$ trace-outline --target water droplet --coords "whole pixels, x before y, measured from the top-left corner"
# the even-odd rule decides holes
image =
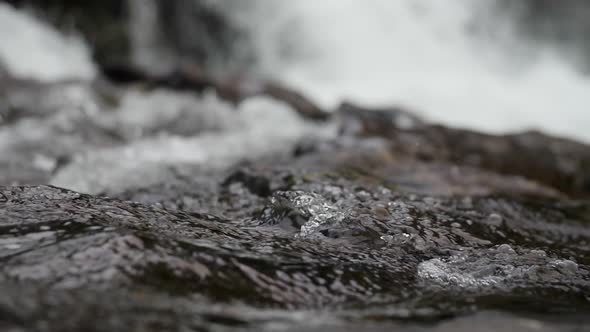
[[[506,244],[502,244],[495,250],[499,253],[506,254],[514,254],[515,252],[513,248],[510,245]]]
[[[578,264],[570,260],[557,260],[551,263],[551,265],[557,269],[560,272],[564,274],[572,275],[577,273],[578,271]]]
[[[393,240],[393,236],[389,235],[384,235],[380,237],[380,239],[386,242],[391,242]]]

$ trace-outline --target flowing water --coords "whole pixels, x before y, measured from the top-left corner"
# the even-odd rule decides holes
[[[590,140],[587,128],[590,123],[590,80],[581,74],[554,49],[535,47],[523,39],[515,37],[511,21],[492,10],[495,0],[446,2],[423,0],[344,0],[302,1],[259,1],[254,30],[263,67],[273,76],[295,86],[327,106],[333,106],[343,99],[352,100],[371,105],[397,104],[423,114],[429,119],[452,125],[494,132],[503,132],[535,128],[560,135]]]
[[[495,132],[503,132],[528,129],[539,129],[562,136],[590,140],[587,127],[590,122],[590,114],[587,110],[590,100],[590,80],[564,59],[555,49],[535,47],[522,38],[515,37],[511,21],[492,10],[495,1],[454,1],[450,4],[426,0],[367,0],[283,1],[255,0],[248,6],[234,1],[224,1],[236,9],[231,14],[249,30],[261,70],[268,76],[281,80],[301,90],[325,106],[332,107],[344,99],[371,105],[396,104],[425,115],[429,119],[451,125]],[[0,9],[4,45],[0,49],[0,58],[15,74],[47,80],[68,77],[92,77],[95,70],[82,43],[76,38],[61,38],[56,31],[10,9],[5,4]],[[138,55],[145,52],[146,43],[136,28],[133,32],[140,48]],[[138,12],[138,20],[154,16],[147,13]],[[18,31],[19,38],[11,38]]]
[[[249,98],[236,106],[207,91],[201,95],[139,86],[115,86],[94,80],[97,71],[81,39],[65,36],[29,16],[0,4],[0,61],[5,70],[25,81],[6,78],[0,98],[0,161],[0,325],[0,331],[143,331],[147,330],[224,331],[239,329],[278,331],[387,331],[398,328],[408,331],[471,331],[474,325],[483,330],[588,331],[590,304],[590,203],[566,198],[570,187],[588,195],[588,178],[581,169],[590,161],[585,146],[529,134],[504,138],[431,127],[403,113],[376,112],[365,130],[385,131],[381,138],[362,138],[346,131],[337,138],[335,128],[340,118],[322,125],[303,120],[287,104],[265,97]],[[533,127],[589,141],[588,80],[554,52],[535,49],[512,36],[508,22],[493,33],[483,33],[493,1],[359,0],[285,1],[257,0],[246,10],[228,13],[251,33],[261,74],[293,85],[330,109],[344,98],[372,105],[399,104],[445,124],[501,132]],[[144,36],[136,41],[143,50],[159,43]],[[146,25],[154,18],[148,6],[137,18]],[[461,139],[458,160],[449,160],[447,155]],[[563,194],[550,186],[564,175]],[[141,63],[155,60],[135,54]],[[486,160],[491,156],[515,160]]]
[[[91,60],[89,50],[83,41],[73,36],[65,37],[56,30],[32,17],[16,11],[6,4],[0,2],[0,39],[4,42],[0,49],[0,65],[4,65],[12,74],[24,78],[31,78],[46,81],[51,81],[75,78],[90,79],[95,76],[96,70]]]

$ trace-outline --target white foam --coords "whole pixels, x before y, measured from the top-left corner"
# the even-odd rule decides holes
[[[467,32],[474,19],[480,20],[484,9],[493,4],[493,0],[474,1],[456,0],[452,2],[431,0],[305,0],[276,2],[260,0],[260,15],[264,15],[265,23],[255,28],[254,32],[259,38],[260,54],[267,73],[300,89],[328,107],[333,107],[343,99],[350,99],[370,105],[396,104],[408,107],[426,115],[428,119],[456,126],[463,126],[496,133],[537,128],[553,133],[583,139],[590,142],[590,111],[590,81],[549,51],[533,51],[516,39],[509,40],[510,28],[500,17],[489,18],[498,29],[497,34],[503,36],[499,45],[475,39]],[[295,51],[296,57],[280,58],[285,48]]]
[[[131,92],[116,113],[129,115],[117,115],[122,123],[132,123],[140,118],[135,118],[139,113],[149,114],[156,119],[168,111],[173,113],[174,108],[183,107],[193,112],[201,113],[204,121],[220,124],[218,130],[201,132],[198,136],[184,137],[166,134],[137,140],[124,146],[93,150],[78,156],[76,161],[59,171],[50,184],[86,193],[96,193],[108,189],[115,191],[165,180],[168,165],[179,165],[184,163],[209,167],[225,167],[242,160],[251,160],[275,153],[289,153],[294,144],[301,138],[311,135],[333,135],[335,130],[330,127],[322,127],[304,122],[287,104],[269,98],[257,97],[246,100],[235,109],[230,105],[217,99],[216,95],[209,95],[202,99],[181,93],[156,91],[151,95],[145,95],[146,102],[142,102],[137,93]]]
[[[36,79],[42,81],[50,81],[70,79],[91,79],[96,75],[96,70],[87,47],[80,39],[72,36],[66,37],[50,26],[37,19],[17,10],[6,4],[0,3],[0,57],[0,61],[12,75],[22,78]]]
[[[497,247],[477,252],[465,252],[446,258],[435,258],[419,263],[417,270],[417,274],[420,279],[429,284],[434,284],[447,287],[458,287],[467,290],[474,290],[495,287],[505,287],[522,280],[533,280],[540,283],[553,283],[562,282],[568,278],[579,273],[578,264],[570,260],[554,259],[547,257],[545,252],[538,250],[524,250],[519,254],[510,245],[504,244]]]

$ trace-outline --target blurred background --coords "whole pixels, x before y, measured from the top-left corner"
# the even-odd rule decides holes
[[[332,109],[345,99],[367,105],[397,105],[444,124],[496,133],[528,129],[537,129],[561,136],[590,141],[590,79],[590,48],[588,36],[590,32],[590,2],[582,0],[483,0],[479,1],[393,0],[305,0],[291,1],[261,0],[114,0],[92,1],[70,0],[2,0],[0,4],[0,66],[5,74],[16,78],[52,82],[75,79],[89,81],[106,74],[122,80],[131,75],[166,75],[183,67],[223,82],[277,81],[302,93],[326,109]]]

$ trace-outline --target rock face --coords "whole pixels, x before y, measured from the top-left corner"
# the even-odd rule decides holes
[[[2,184],[0,195],[0,326],[4,331],[194,331],[238,329],[304,331],[349,330],[468,331],[476,323],[484,328],[532,331],[581,331],[590,324],[590,210],[587,166],[590,150],[586,145],[532,133],[500,137],[431,125],[401,109],[366,110],[347,104],[328,123],[340,127],[340,137],[308,137],[285,153],[268,152],[265,157],[215,169],[196,167],[189,162],[167,162],[164,173],[153,173],[148,181],[108,187],[99,194],[90,195],[46,185],[21,185],[51,179],[51,170],[40,175],[24,168],[2,168]],[[140,137],[111,138],[77,131],[61,132],[54,128],[41,135],[83,146],[97,154],[109,145],[126,145]],[[25,112],[0,126],[0,133],[21,133],[41,115]],[[27,164],[27,154],[41,153],[44,144],[29,138],[28,150],[16,150],[4,160]],[[80,150],[62,148],[61,153],[72,160]],[[81,124],[96,124],[92,117],[78,118]],[[155,135],[155,131],[144,131],[141,137]],[[205,130],[190,135],[207,135]]]

